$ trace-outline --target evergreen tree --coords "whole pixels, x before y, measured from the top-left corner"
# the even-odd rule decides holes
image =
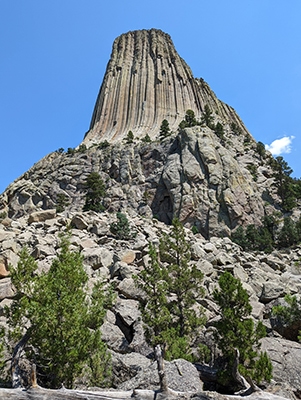
[[[296,228],[296,225],[293,220],[289,217],[285,217],[284,220],[283,226],[278,236],[277,241],[278,247],[283,248],[287,248],[299,242],[299,237],[298,232]]]
[[[215,134],[216,134],[223,142],[225,138],[224,135],[224,130],[223,125],[219,122],[218,121],[214,129]],[[212,124],[212,121],[211,122]]]
[[[287,305],[277,305],[272,308],[272,315],[277,317],[280,319],[283,326],[287,326],[291,325],[290,334],[295,341],[301,341],[301,333],[299,330],[301,326],[301,298],[297,299],[295,295],[294,296],[287,294],[284,298]]]
[[[167,273],[168,273],[167,280],[170,294],[173,294],[175,298],[169,302],[169,307],[174,317],[181,337],[188,335],[198,326],[200,326],[204,321],[203,317],[198,317],[192,306],[197,303],[197,298],[201,297],[204,293],[202,285],[203,274],[195,265],[189,266],[191,257],[190,244],[186,241],[184,228],[178,219],[174,219],[172,223],[172,229],[170,234],[163,233],[159,244],[160,258],[161,262],[166,263]]]
[[[116,216],[117,218],[117,222],[113,222],[110,226],[110,230],[117,239],[123,240],[127,240],[133,238],[135,235],[131,230],[129,222],[125,214],[121,213],[122,212],[117,212]]]
[[[164,344],[164,332],[166,332],[171,324],[172,318],[168,308],[168,300],[167,298],[168,288],[166,279],[167,275],[167,270],[163,267],[159,260],[158,254],[154,245],[149,243],[149,262],[145,265],[144,269],[140,272],[139,276],[135,276],[135,280],[138,287],[144,291],[147,301],[142,303],[140,307],[143,321],[145,325],[146,340],[154,347],[159,343]]]
[[[292,210],[296,205],[296,197],[294,181],[290,176],[293,171],[289,166],[285,160],[281,156],[277,156],[275,160],[274,158],[271,164],[274,172],[273,176],[275,180],[275,187],[276,185],[278,195],[280,196],[282,208],[286,211]]]
[[[165,358],[172,359],[180,357],[191,360],[189,345],[195,334],[195,329],[204,323],[202,308],[198,305],[198,300],[203,294],[202,282],[203,274],[194,266],[189,266],[190,256],[190,244],[186,241],[184,228],[176,218],[173,222],[171,235],[163,234],[160,239],[159,254],[151,244],[149,253],[150,259],[149,264],[136,279],[138,286],[145,292],[145,302],[141,303],[142,318],[146,326],[146,337],[151,345],[161,344],[165,349]]]
[[[134,135],[132,131],[130,130],[128,133],[126,138],[125,139],[127,144],[129,144],[133,143],[134,137]]]
[[[180,129],[184,129],[186,127],[192,127],[199,124],[198,123],[197,120],[196,120],[194,111],[189,109],[190,110],[187,110],[185,115],[185,119],[181,121],[181,122],[179,125]]]
[[[104,211],[104,207],[102,203],[104,197],[106,193],[104,183],[100,176],[97,172],[93,172],[89,174],[86,180],[85,185],[87,189],[85,204],[82,211],[94,210],[92,211],[100,212]]]
[[[152,140],[151,139],[149,135],[147,133],[141,140],[142,142],[147,143],[151,143]]]
[[[160,129],[160,136],[162,137],[166,137],[170,135],[170,133],[169,122],[165,119],[164,119],[161,124]]]
[[[16,299],[6,311],[10,330],[10,338],[15,341],[27,338],[26,357],[37,365],[37,372],[44,385],[52,387],[59,387],[62,383],[67,387],[72,387],[76,377],[80,376],[86,365],[90,365],[90,375],[93,382],[99,385],[103,383],[109,368],[109,358],[105,345],[102,341],[99,328],[103,322],[106,307],[111,303],[112,297],[104,292],[102,284],[98,284],[94,286],[91,303],[87,299],[87,285],[88,277],[84,270],[81,254],[69,250],[69,240],[67,236],[61,236],[60,254],[53,261],[48,273],[37,274],[37,265],[25,247],[20,254],[20,259],[17,267],[11,269],[11,279],[16,291]],[[95,365],[94,362],[101,360],[101,366]],[[100,366],[104,372],[100,375]]]
[[[255,326],[253,319],[249,317],[252,310],[247,292],[242,286],[240,281],[232,276],[229,272],[225,272],[220,276],[219,283],[219,289],[214,290],[214,298],[218,305],[220,310],[221,319],[216,324],[216,328],[215,337],[217,344],[223,355],[225,366],[224,370],[220,372],[219,377],[221,383],[225,386],[233,386],[233,380],[232,373],[236,355],[236,350],[239,350],[239,371],[244,375],[256,380],[259,384],[262,379],[269,381],[271,377],[272,368],[271,363],[265,353],[259,353],[260,345],[259,340],[266,335],[264,325],[260,322]]]
[[[214,119],[212,115],[212,112],[207,104],[206,104],[204,108],[204,110],[203,114],[201,118],[201,123],[204,124],[210,128],[213,129],[214,127],[213,122],[214,124]]]
[[[258,141],[260,142],[257,142],[256,146],[256,150],[260,157],[263,158],[265,157],[266,149],[265,151],[265,146],[262,142]]]

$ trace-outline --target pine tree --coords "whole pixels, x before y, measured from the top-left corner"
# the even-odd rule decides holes
[[[203,295],[202,280],[204,275],[194,266],[190,266],[190,246],[185,237],[185,232],[181,223],[175,218],[170,235],[164,234],[160,237],[159,252],[151,245],[149,254],[150,258],[149,264],[136,279],[138,286],[145,292],[145,300],[141,305],[142,318],[146,326],[147,341],[152,345],[161,344],[165,349],[165,358],[172,359],[180,357],[191,360],[189,347],[190,341],[194,339],[195,329],[204,323],[202,309],[198,303],[198,299]]]
[[[280,155],[273,160],[271,164],[274,171],[273,176],[275,180],[275,187],[276,185],[278,195],[280,196],[282,208],[286,211],[292,210],[296,205],[296,197],[294,181],[290,176],[293,171],[289,166],[285,160]]]
[[[132,131],[130,130],[128,133],[126,138],[125,139],[127,144],[129,144],[133,143],[134,137],[134,135]]]
[[[214,123],[214,119],[212,115],[212,112],[207,104],[206,104],[204,108],[204,110],[203,114],[201,118],[201,123],[205,124],[207,126],[212,129],[214,128],[213,121]]]
[[[91,303],[87,299],[87,285],[88,277],[83,268],[81,254],[69,250],[70,243],[67,236],[61,236],[60,253],[53,261],[48,273],[37,274],[37,264],[25,248],[21,251],[20,260],[16,268],[11,269],[11,278],[16,291],[16,300],[6,312],[10,329],[10,336],[15,342],[26,337],[26,357],[37,365],[37,371],[44,384],[51,387],[59,387],[62,383],[67,387],[72,387],[75,379],[81,374],[86,365],[90,365],[91,380],[95,383],[102,384],[109,368],[109,358],[105,345],[102,341],[99,329],[104,320],[105,309],[112,301],[112,294],[106,294],[101,283],[94,286]],[[99,374],[100,368],[93,363],[102,359],[102,365],[103,374]]]
[[[160,136],[162,137],[166,137],[170,135],[170,133],[169,122],[165,119],[164,119],[161,124],[160,129]]]
[[[179,123],[179,128],[182,129],[183,129],[186,127],[192,127],[199,124],[198,123],[197,120],[196,120],[194,111],[189,109],[190,110],[187,110],[185,115],[185,119],[181,121],[180,125]]]
[[[221,383],[225,386],[234,386],[232,373],[236,357],[236,350],[239,350],[239,371],[244,375],[256,380],[258,384],[262,380],[271,380],[272,365],[265,353],[259,352],[260,346],[259,340],[266,335],[264,325],[260,322],[255,326],[253,319],[249,317],[252,310],[247,292],[242,286],[240,280],[233,277],[229,272],[224,272],[219,279],[219,289],[214,290],[214,298],[219,307],[221,318],[216,324],[215,339],[219,348],[222,352],[225,364],[225,368],[220,372],[219,377]]]
[[[287,248],[297,243],[299,239],[298,231],[294,222],[290,217],[285,217],[284,220],[283,227],[282,227],[277,239],[277,244],[279,248]]]
[[[129,222],[125,214],[124,214],[120,212],[116,212],[117,222],[113,222],[110,226],[110,230],[117,239],[123,240],[127,240],[132,238],[136,235],[131,230]]]
[[[106,193],[104,183],[100,176],[98,172],[93,172],[89,174],[86,180],[85,185],[87,189],[86,199],[84,204],[83,211],[87,211],[91,210],[93,211],[100,212],[104,211],[104,207],[102,203],[104,197]]]

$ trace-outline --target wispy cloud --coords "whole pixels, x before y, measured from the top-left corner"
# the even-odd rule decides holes
[[[266,144],[265,147],[266,149],[272,153],[272,155],[277,156],[281,154],[286,154],[291,152],[291,147],[292,141],[294,138],[294,136],[286,136],[282,138],[274,140],[270,145]]]

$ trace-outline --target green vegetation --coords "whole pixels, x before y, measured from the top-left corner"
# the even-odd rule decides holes
[[[6,218],[7,217],[7,213],[4,211],[2,212],[0,212],[0,220],[2,220]]]
[[[132,131],[130,130],[127,135],[125,139],[123,140],[125,140],[127,144],[129,144],[133,143],[134,139],[134,135]]]
[[[252,176],[254,181],[256,182],[258,178],[257,166],[254,164],[249,164],[248,163],[247,168],[250,172]]]
[[[225,138],[224,135],[224,130],[223,125],[219,122],[218,121],[214,129],[215,134],[216,134],[223,142]]]
[[[151,139],[149,135],[147,133],[141,140],[142,142],[147,143],[151,143],[152,140]]]
[[[170,135],[170,133],[169,122],[165,119],[164,119],[161,124],[160,129],[160,137],[163,137],[164,138]]]
[[[45,386],[57,388],[64,384],[68,389],[72,387],[76,378],[80,376],[83,372],[90,377],[92,384],[103,385],[108,376],[110,359],[105,345],[101,339],[101,334],[99,329],[103,322],[107,307],[112,304],[112,295],[104,291],[103,284],[99,282],[94,285],[91,301],[87,301],[87,287],[88,277],[83,267],[83,261],[80,253],[71,251],[68,236],[61,236],[60,251],[52,263],[48,273],[37,274],[37,264],[26,248],[23,248],[20,254],[20,259],[16,268],[10,268],[12,283],[16,291],[16,299],[6,311],[10,332],[10,340],[20,345],[20,340],[24,341],[27,360],[36,363],[38,378]]]
[[[207,126],[211,129],[214,129],[214,117],[212,116],[212,112],[207,104],[206,104],[204,108],[204,112],[201,118],[201,124],[205,124]]]
[[[120,212],[117,212],[116,216],[117,218],[117,222],[113,222],[110,226],[110,230],[113,235],[118,239],[123,240],[128,240],[134,237],[135,233],[131,231],[130,225],[126,215]]]
[[[110,143],[106,140],[104,141],[99,143],[98,148],[99,149],[104,149],[110,146]]]
[[[136,279],[137,285],[145,292],[145,298],[141,305],[142,318],[145,324],[146,336],[149,343],[154,346],[160,344],[165,350],[165,356],[168,360],[181,357],[192,361],[189,346],[195,337],[197,328],[204,324],[202,309],[197,301],[203,294],[202,281],[203,273],[194,266],[189,266],[190,256],[190,244],[186,241],[184,228],[178,220],[173,219],[172,230],[170,234],[163,233],[160,239],[159,253],[151,243],[149,249],[149,263]]]
[[[278,305],[273,307],[272,311],[272,315],[278,317],[281,321],[282,324],[287,326],[291,325],[292,326],[297,327],[296,334],[293,340],[301,341],[301,331],[298,332],[298,327],[301,328],[301,299],[291,295],[287,294],[284,298],[287,305]],[[293,329],[290,329],[290,333],[293,334]]]
[[[256,147],[256,151],[262,159],[263,158],[264,158],[266,154],[265,146],[261,141],[257,142]]]
[[[74,155],[76,152],[75,148],[73,148],[69,147],[67,150],[67,154],[70,155]]]
[[[279,219],[272,215],[270,216],[265,216],[262,221],[262,225],[258,227],[252,224],[248,225],[246,229],[240,226],[232,233],[231,238],[234,242],[240,245],[245,250],[258,251],[262,251],[269,253],[275,248],[281,249],[290,247],[301,242],[301,217],[296,223],[289,217],[284,217],[281,229],[278,229]]]
[[[94,210],[92,211],[100,212],[104,211],[104,207],[102,203],[104,197],[106,193],[104,183],[100,176],[97,172],[93,172],[89,174],[86,180],[85,185],[87,189],[86,200],[82,211]]]
[[[78,148],[77,152],[82,153],[84,153],[87,149],[86,145],[84,144],[80,144]]]
[[[242,134],[242,130],[241,129],[236,123],[232,122],[230,126],[232,131],[235,135],[240,135]]]
[[[219,279],[219,289],[214,290],[214,298],[218,305],[220,310],[221,319],[216,323],[215,340],[223,356],[224,367],[219,372],[219,380],[222,385],[226,387],[235,387],[235,380],[233,376],[233,370],[237,356],[235,352],[239,351],[239,362],[238,369],[241,374],[254,380],[259,383],[263,380],[270,381],[272,376],[272,365],[266,353],[259,352],[260,348],[259,340],[266,335],[265,329],[261,321],[255,326],[253,319],[250,316],[252,310],[247,292],[242,286],[240,280],[233,277],[229,272],[224,272]]]
[[[297,180],[290,177],[290,176],[293,171],[282,157],[280,155],[274,159],[271,159],[271,166],[274,172],[273,176],[275,180],[275,185],[277,189],[277,192],[281,200],[281,205],[284,211],[291,211],[297,205],[296,200],[301,198],[301,179]]]
[[[179,128],[182,129],[186,128],[187,127],[192,127],[198,125],[198,123],[195,117],[195,114],[193,110],[187,110],[185,115],[185,119],[181,121],[180,125],[179,123]]]

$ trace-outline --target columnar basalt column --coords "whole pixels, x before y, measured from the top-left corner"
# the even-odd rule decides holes
[[[84,138],[86,143],[97,142],[105,140],[113,141],[122,140],[131,129],[135,136],[142,137],[147,133],[152,138],[158,135],[163,118],[167,119],[171,129],[176,129],[183,118],[188,109],[192,109],[197,117],[200,116],[204,107],[203,100],[199,87],[189,67],[178,54],[169,35],[159,30],[152,29],[129,32],[120,36],[114,42],[111,57],[107,66],[105,76],[95,106],[89,130]]]

